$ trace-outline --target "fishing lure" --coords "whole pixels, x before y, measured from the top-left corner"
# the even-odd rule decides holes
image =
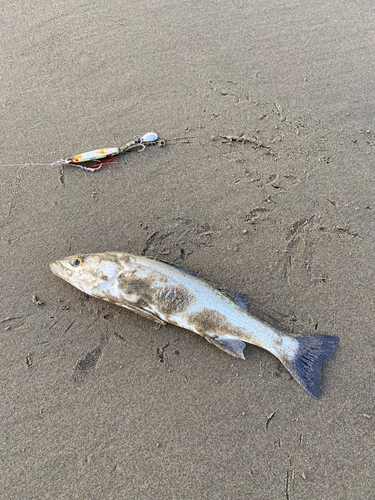
[[[128,143],[123,148],[104,148],[91,151],[76,155],[70,158],[64,159],[51,163],[52,166],[70,165],[74,165],[85,170],[93,172],[101,168],[105,164],[110,162],[114,156],[136,149],[140,152],[144,150],[147,145],[153,144],[158,140],[158,136],[155,132],[150,132],[141,137],[139,136],[134,140]]]

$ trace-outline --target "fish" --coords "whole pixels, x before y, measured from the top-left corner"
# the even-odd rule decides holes
[[[322,366],[334,352],[340,339],[336,336],[317,334],[294,335],[281,331],[249,314],[242,295],[233,299],[193,273],[179,266],[144,256],[138,256],[122,252],[106,252],[93,254],[81,254],[58,260],[50,264],[50,268],[54,274],[90,296],[121,306],[161,325],[173,324],[196,333],[226,353],[237,358],[245,359],[243,351],[247,343],[263,348],[275,356],[307,393],[318,399],[322,390]]]

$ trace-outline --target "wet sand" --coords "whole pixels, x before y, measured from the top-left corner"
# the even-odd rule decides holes
[[[346,0],[315,4],[284,0],[263,5],[252,1],[200,2],[153,1],[146,4],[116,1],[109,8],[101,2],[58,1],[50,5],[38,0],[30,7],[1,4],[0,145],[0,285],[1,385],[0,498],[48,499],[251,499],[365,500],[374,496],[374,209],[375,98],[374,83],[374,13],[370,0],[354,4]],[[217,286],[241,292],[249,298],[249,310],[293,333],[325,333],[341,337],[338,349],[323,369],[323,394],[318,401],[307,395],[270,353],[248,345],[245,362],[232,358],[192,333],[169,325],[162,328],[124,309],[85,296],[50,273],[49,263],[70,254],[116,250],[160,258],[187,268]],[[51,162],[100,147],[117,147],[149,131],[157,132],[166,145],[120,156],[113,168],[90,173],[74,167],[50,167]]]

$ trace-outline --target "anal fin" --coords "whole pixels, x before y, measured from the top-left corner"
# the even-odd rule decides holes
[[[206,334],[205,337],[207,341],[214,345],[228,354],[232,355],[234,357],[242,359],[246,359],[243,353],[243,349],[245,348],[246,344],[245,342],[233,336],[229,335],[224,335],[220,336],[212,334]]]

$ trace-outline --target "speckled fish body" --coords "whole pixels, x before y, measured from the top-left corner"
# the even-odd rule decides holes
[[[222,350],[235,357],[245,359],[243,350],[247,342],[266,349],[279,359],[293,376],[308,393],[317,398],[321,392],[321,369],[323,364],[333,353],[339,341],[338,337],[322,335],[304,335],[296,337],[277,330],[252,316],[239,305],[209,284],[188,271],[170,264],[145,257],[118,252],[107,252],[99,254],[78,255],[54,262],[49,266],[54,273],[88,295],[119,305],[161,324],[170,323],[195,332]]]

